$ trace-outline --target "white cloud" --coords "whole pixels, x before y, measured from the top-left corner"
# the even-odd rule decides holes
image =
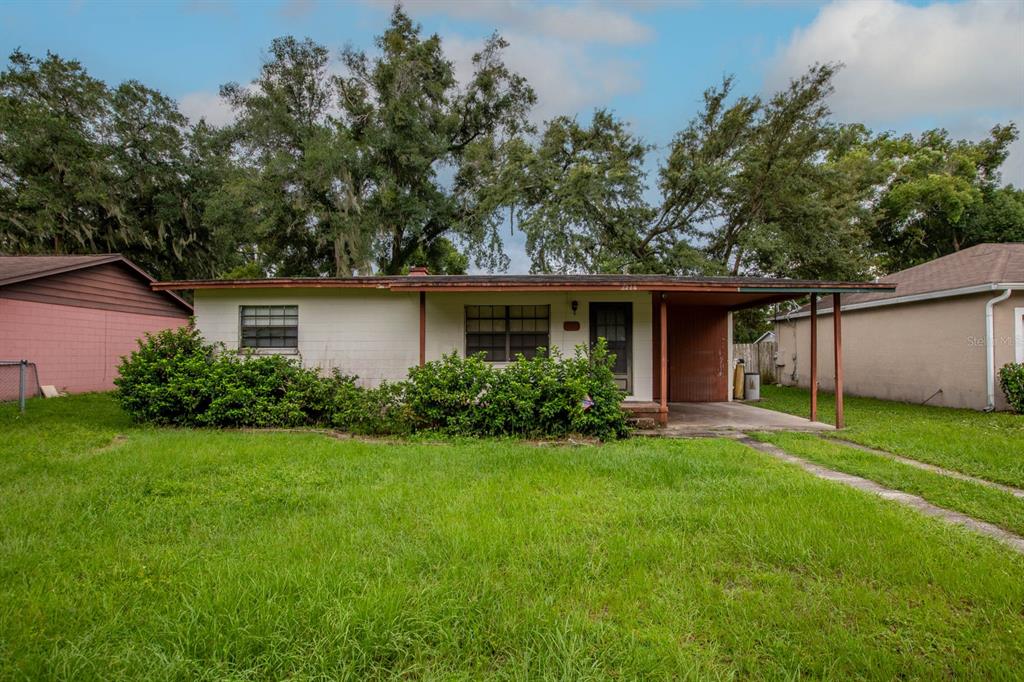
[[[641,86],[635,65],[628,61],[595,55],[584,46],[507,32],[508,47],[504,53],[504,61],[511,70],[525,77],[537,94],[538,102],[531,114],[533,121],[538,122],[563,114],[572,114],[591,107],[606,104],[613,96],[636,91]],[[455,64],[457,78],[464,84],[472,74],[471,55],[482,46],[481,40],[470,40],[456,35],[444,36],[443,43],[446,54]]]
[[[582,2],[563,4],[520,3],[509,0],[474,2],[454,0],[422,0],[407,5],[405,9],[415,16],[440,15],[452,19],[484,25],[479,33],[471,37],[462,33],[446,32],[443,42],[446,53],[454,62],[460,82],[467,82],[472,70],[471,57],[483,44],[483,38],[491,29],[496,30],[510,43],[504,54],[504,60],[511,70],[526,77],[539,98],[530,116],[536,123],[561,114],[573,114],[592,107],[607,104],[614,96],[639,90],[640,81],[636,64],[617,55],[616,48],[645,42],[653,37],[653,30],[627,12],[596,3]],[[376,0],[375,4],[391,6],[387,0]]]
[[[194,123],[198,123],[201,118],[204,118],[209,125],[220,126],[228,124],[234,121],[234,113],[230,106],[216,93],[201,91],[187,94],[178,100],[180,111]]]
[[[628,14],[595,3],[545,4],[518,2],[511,0],[470,1],[464,0],[422,0],[408,5],[408,11],[417,14],[439,14],[463,20],[487,23],[501,32],[519,32],[536,36],[546,36],[569,42],[625,45],[646,42],[654,36],[651,28],[638,22]]]
[[[290,18],[298,18],[307,16],[316,9],[316,3],[312,0],[285,0],[279,11],[282,16]]]
[[[994,109],[1024,109],[1024,4],[1015,1],[947,3],[916,7],[889,0],[859,1],[838,1],[823,8],[809,27],[796,31],[770,68],[767,85],[777,88],[815,62],[840,61],[847,65],[835,80],[836,92],[830,104],[839,118],[854,118],[871,122],[887,122],[915,116],[932,117],[945,114]]]

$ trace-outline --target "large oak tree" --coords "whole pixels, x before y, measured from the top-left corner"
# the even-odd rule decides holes
[[[231,131],[238,168],[221,195],[249,218],[256,231],[263,269],[281,275],[347,275],[372,272],[397,273],[419,260],[447,269],[465,269],[466,259],[452,256],[453,242],[469,252],[480,266],[502,266],[504,257],[496,230],[506,196],[494,182],[506,161],[506,149],[526,128],[526,116],[536,97],[523,78],[509,71],[500,57],[506,42],[494,34],[473,58],[473,73],[465,83],[459,83],[437,35],[427,36],[396,6],[388,29],[376,40],[377,55],[347,49],[341,56],[341,74],[334,73],[328,49],[309,40],[276,39],[259,78],[249,85],[228,84],[221,90],[239,116]]]

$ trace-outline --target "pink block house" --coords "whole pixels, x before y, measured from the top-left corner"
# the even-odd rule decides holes
[[[191,305],[172,293],[151,291],[152,278],[124,257],[113,254],[93,256],[0,256],[0,360],[26,360],[35,364],[39,382],[72,393],[112,390],[120,357],[136,349],[136,340],[145,334],[184,325],[192,313]],[[0,393],[17,390],[17,383],[0,380]],[[15,396],[0,394],[0,401]]]

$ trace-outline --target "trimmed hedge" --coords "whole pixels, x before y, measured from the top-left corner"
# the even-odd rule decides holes
[[[1019,414],[1024,414],[1024,364],[1016,363],[1010,363],[1002,367],[999,371],[999,375],[1000,385],[1006,397],[1008,402],[1014,411]]]
[[[325,378],[290,359],[275,355],[235,354],[205,343],[194,326],[147,335],[134,353],[121,359],[120,375],[115,381],[119,403],[135,420],[164,425],[230,427],[329,425],[357,434],[406,434],[418,431],[436,431],[456,435],[559,437],[577,433],[609,440],[627,435],[626,415],[621,408],[622,393],[615,385],[612,370],[614,360],[603,341],[589,351],[579,346],[572,358],[563,358],[556,349],[528,360],[521,356],[500,370],[484,362],[481,355],[463,359],[454,353],[411,370],[405,382],[385,383],[371,390],[357,386],[355,377],[338,374]]]

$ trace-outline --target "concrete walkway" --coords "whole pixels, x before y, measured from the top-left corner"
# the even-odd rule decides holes
[[[1020,498],[1024,498],[1024,490],[1012,486],[991,481],[941,467],[902,456],[897,454],[863,445],[837,437],[826,439],[849,447],[888,458],[913,467],[952,478],[978,484],[1003,491]]]
[[[783,461],[796,465],[814,476],[877,495],[882,498],[894,501],[911,508],[925,515],[937,518],[948,523],[964,527],[997,540],[1019,553],[1024,554],[1024,538],[992,524],[935,505],[918,496],[885,487],[873,481],[857,476],[836,471],[813,463],[788,453],[774,445],[758,441],[745,435],[736,439],[752,448]]]

